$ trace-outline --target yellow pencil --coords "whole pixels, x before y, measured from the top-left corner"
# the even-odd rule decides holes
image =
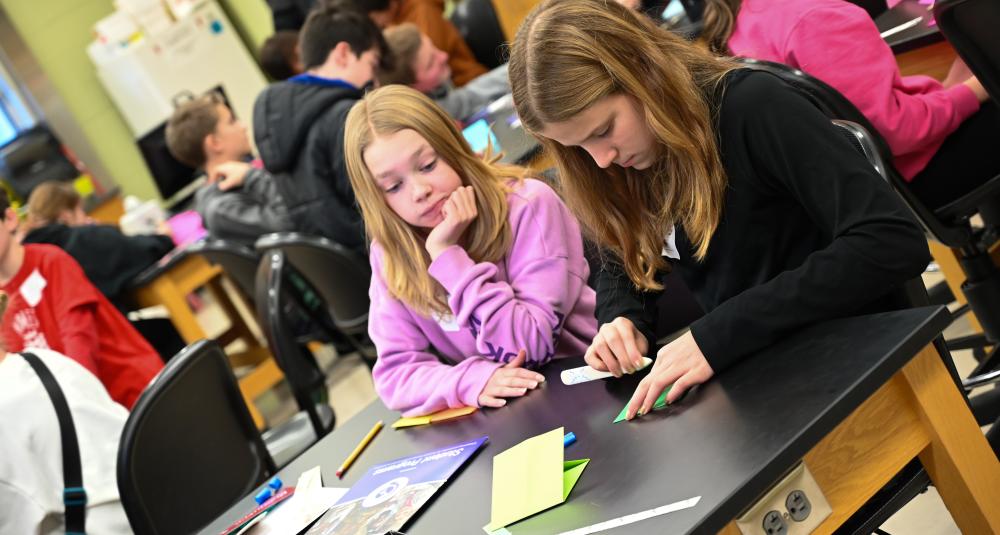
[[[347,458],[336,472],[336,477],[341,478],[343,474],[353,463],[360,454],[367,446],[383,426],[383,421],[378,421]]]

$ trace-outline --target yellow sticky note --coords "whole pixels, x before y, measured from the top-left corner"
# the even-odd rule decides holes
[[[428,415],[414,417],[400,418],[391,426],[395,429],[430,424],[455,418],[473,413],[478,409],[474,407],[460,407],[447,409]]]
[[[390,426],[395,429],[414,426],[430,424],[431,420],[430,416],[420,416],[418,417],[405,417],[401,418],[394,423]]]
[[[561,427],[526,440],[494,457],[493,470],[491,521],[487,528],[492,531],[564,502],[590,460],[586,459],[563,462],[564,447],[563,443],[564,431]]]

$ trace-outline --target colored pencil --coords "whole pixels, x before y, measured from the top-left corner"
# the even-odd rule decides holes
[[[383,421],[379,420],[361,441],[347,458],[336,472],[337,477],[341,478],[343,474],[353,463],[360,454],[367,446],[383,426]]]

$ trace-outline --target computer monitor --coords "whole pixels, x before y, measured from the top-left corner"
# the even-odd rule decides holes
[[[166,122],[164,122],[138,140],[139,149],[152,175],[158,191],[163,199],[169,199],[193,182],[200,175],[199,171],[176,160],[168,150],[165,136]]]
[[[73,181],[81,174],[64,154],[60,142],[45,124],[39,124],[31,129],[20,133],[15,139],[0,148],[0,178],[4,179],[17,199],[26,202],[35,187],[46,181]]]

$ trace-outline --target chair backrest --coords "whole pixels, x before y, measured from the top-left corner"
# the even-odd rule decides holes
[[[506,40],[494,9],[492,0],[463,0],[456,5],[450,19],[468,45],[477,61],[489,69],[493,69],[505,62],[505,46]]]
[[[880,172],[915,216],[929,236],[942,243],[954,247],[962,247],[971,240],[971,230],[964,221],[958,224],[948,224],[943,221],[912,192],[907,181],[898,173],[892,164],[893,157],[888,144],[863,113],[838,91],[824,82],[802,71],[783,64],[747,58],[738,58],[744,67],[773,74],[800,93],[831,119],[849,121],[856,124],[866,132],[866,138],[871,150],[878,154],[881,168]]]
[[[831,122],[838,127],[845,137],[854,147],[857,151],[863,155],[884,180],[888,181],[888,177],[889,171],[881,153],[878,149],[872,135],[863,127],[857,123],[845,120],[835,119]]]
[[[371,271],[367,260],[355,252],[325,238],[294,233],[276,233],[263,236],[255,244],[258,251],[264,252],[276,249],[283,251],[289,263],[320,295],[326,303],[336,327],[347,334],[366,334],[369,304],[368,292],[371,279]]]
[[[1000,26],[1000,4],[995,0],[938,0],[933,7],[936,21],[941,31],[970,69],[983,85],[994,101],[1000,101]]]
[[[306,346],[298,340],[289,318],[299,316],[289,309],[299,305],[292,296],[289,286],[289,268],[283,251],[276,249],[265,253],[258,269],[256,285],[256,297],[258,321],[268,341],[269,346],[279,366],[282,370],[300,410],[306,412],[314,429],[317,439],[323,437],[333,429],[335,423],[332,418],[326,423],[319,413],[316,404],[325,388],[325,375]]]
[[[868,161],[884,180],[888,180],[888,175],[891,171],[884,161],[872,135],[860,125],[851,121],[833,120],[832,122],[844,135],[848,139],[858,152],[865,156]],[[892,295],[893,303],[890,304],[896,308],[903,308],[929,305],[929,300],[922,278],[918,277],[905,282],[900,290]]]
[[[221,266],[229,278],[236,284],[246,297],[253,299],[254,294],[256,273],[260,259],[259,255],[253,250],[246,246],[233,241],[209,239],[194,243],[188,249],[189,253],[202,255],[212,263]]]
[[[192,533],[209,523],[275,471],[275,466],[241,396],[236,379],[222,350],[212,341],[202,340],[189,346],[173,358],[140,396],[124,426],[118,454],[117,479],[121,500],[133,530],[139,535]]]

